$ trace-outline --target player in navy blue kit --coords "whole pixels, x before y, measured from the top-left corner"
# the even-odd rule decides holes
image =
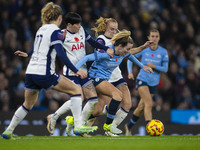
[[[7,129],[3,132],[2,137],[6,139],[12,138],[13,131],[16,127],[25,117],[32,108],[37,101],[39,92],[42,88],[47,89],[52,88],[56,90],[61,92],[70,94],[73,102],[70,106],[74,109],[79,109],[74,116],[74,120],[80,120],[81,112],[81,108],[80,106],[82,102],[81,97],[81,88],[79,87],[68,79],[60,75],[55,72],[55,62],[56,54],[75,74],[75,75],[79,76],[83,78],[87,77],[87,73],[83,71],[78,70],[70,61],[66,55],[62,45],[64,37],[66,33],[61,32],[59,28],[62,21],[62,10],[60,6],[53,4],[55,3],[49,2],[51,3],[47,3],[41,11],[41,17],[43,25],[38,30],[35,37],[34,46],[33,52],[26,71],[25,86],[25,100],[22,106],[18,108],[13,117],[10,124]],[[80,123],[75,123],[75,133],[80,134],[87,133],[98,128],[85,127]],[[53,134],[56,122],[50,118],[47,126],[49,132]]]
[[[112,122],[114,118],[117,111],[119,105],[122,99],[122,94],[120,90],[110,83],[108,81],[114,69],[119,66],[119,65],[125,57],[126,57],[137,64],[138,65],[144,70],[148,72],[152,72],[152,68],[143,65],[133,56],[128,52],[132,52],[133,42],[132,38],[130,36],[130,31],[128,31],[124,30],[116,34],[110,41],[114,41],[114,45],[109,46],[115,50],[114,56],[111,58],[108,54],[103,51],[95,51],[95,53],[86,56],[80,60],[76,66],[78,68],[80,68],[87,61],[91,61],[95,60],[89,70],[89,76],[94,80],[94,84],[96,88],[98,95],[104,95],[109,96],[111,100],[109,105],[108,108],[107,119],[105,124],[104,125],[104,130],[116,134],[120,134],[122,131],[115,126],[113,126]]]
[[[152,121],[152,98],[154,95],[156,91],[156,89],[160,79],[160,73],[163,72],[167,72],[168,70],[168,64],[169,60],[167,50],[159,45],[158,45],[160,38],[159,30],[153,29],[149,31],[148,39],[152,41],[156,44],[145,49],[141,52],[134,55],[138,58],[141,57],[141,60],[142,64],[146,65],[152,68],[154,72],[153,74],[146,73],[146,72],[141,69],[137,77],[136,82],[136,87],[138,90],[139,94],[141,98],[137,107],[134,111],[132,117],[127,125],[125,125],[126,135],[129,136],[131,135],[131,129],[132,127],[137,121],[144,111],[144,115],[146,123],[147,124],[151,119]],[[132,69],[132,62],[128,61],[127,64],[129,75],[129,79],[133,78]]]

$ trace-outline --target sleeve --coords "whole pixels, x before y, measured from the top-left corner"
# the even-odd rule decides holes
[[[166,62],[163,62],[162,66],[160,66],[156,65],[155,70],[162,72],[167,72],[168,70],[168,62],[164,61]]]
[[[133,62],[129,60],[127,60],[127,67],[128,73],[132,72],[132,68]]]
[[[109,47],[106,46],[101,44],[96,41],[89,35],[85,29],[84,28],[86,40],[89,44],[98,49],[102,49],[106,51]]]
[[[32,55],[33,53],[33,49],[27,52],[28,57]]]
[[[104,45],[105,45],[105,40],[101,38],[97,38],[97,40],[96,41],[101,44]]]
[[[133,62],[141,68],[143,68],[145,66],[139,61],[138,60],[134,55],[130,55],[128,58],[129,60]]]
[[[168,70],[168,65],[169,59],[167,51],[165,50],[162,55],[163,63],[162,61],[162,66],[160,66],[156,65],[155,70],[162,72],[167,72]]]
[[[64,49],[62,45],[63,42],[62,41],[64,37],[63,36],[62,32],[59,30],[55,30],[57,31],[54,31],[51,37],[51,46],[55,46],[54,47],[56,51],[57,55],[65,65],[71,69],[74,73],[78,72],[77,68],[73,65],[67,56]]]

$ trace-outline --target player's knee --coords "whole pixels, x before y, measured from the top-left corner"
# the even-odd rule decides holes
[[[123,109],[127,110],[127,111],[131,109],[132,105],[131,101],[124,101],[124,100],[123,98],[121,105]]]
[[[120,91],[114,91],[112,94],[112,98],[118,101],[121,101],[122,99],[122,92]]]

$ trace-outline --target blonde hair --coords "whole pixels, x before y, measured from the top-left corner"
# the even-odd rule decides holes
[[[48,3],[42,8],[41,13],[41,18],[43,25],[49,23],[49,22],[57,20],[60,15],[62,15],[62,10],[60,6],[53,3],[54,2],[50,2]]]
[[[123,47],[127,45],[128,43],[132,43],[133,44],[134,43],[133,40],[130,35],[131,35],[131,32],[126,30],[121,30],[123,31],[120,31],[116,34],[114,36],[111,40],[111,41],[115,42],[114,45],[117,46],[121,44]]]
[[[95,35],[98,36],[98,32],[105,32],[108,24],[109,22],[113,22],[117,23],[117,21],[115,19],[111,18],[106,18],[100,17],[96,22],[95,24],[98,26],[93,28],[90,30],[94,30],[95,31]]]

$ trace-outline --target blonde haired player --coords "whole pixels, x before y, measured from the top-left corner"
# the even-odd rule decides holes
[[[148,72],[152,72],[152,68],[143,65],[133,56],[130,54],[134,54],[137,52],[132,49],[133,45],[133,41],[131,37],[130,36],[130,31],[128,31],[124,30],[116,34],[110,41],[114,41],[114,44],[109,46],[116,51],[114,51],[114,55],[111,59],[110,56],[102,50],[96,51],[92,54],[86,56],[81,59],[75,67],[80,68],[87,61],[91,61],[95,60],[89,70],[89,76],[93,79],[95,88],[96,88],[99,98],[103,95],[105,95],[109,97],[107,116],[106,122],[103,127],[106,133],[119,134],[123,133],[122,132],[122,131],[112,124],[114,118],[122,99],[122,92],[112,84],[108,81],[114,69],[119,66],[123,59],[127,57],[129,59],[133,62],[140,66],[142,69]]]
[[[112,84],[122,92],[122,100],[120,109],[117,112],[115,117],[113,121],[113,126],[117,127],[126,117],[131,107],[131,98],[129,90],[126,82],[123,78],[119,66],[114,69],[114,70],[109,80],[110,83]],[[91,29],[95,31],[95,32],[97,36],[99,32],[103,32],[104,34],[98,36],[97,41],[98,42],[103,45],[108,46],[114,44],[114,41],[110,41],[118,31],[118,23],[115,19],[111,18],[105,18],[101,17],[96,21],[97,27]],[[94,122],[96,117],[106,113],[107,106],[104,105],[108,105],[111,99],[107,96],[103,95],[99,96],[98,94],[98,102],[95,107],[94,111],[90,117],[88,121],[88,125],[92,125]],[[137,48],[134,48],[134,50],[141,51],[147,47],[149,46],[150,42],[148,42],[143,45]],[[105,132],[105,135],[110,136],[117,136],[108,131],[109,132]]]

